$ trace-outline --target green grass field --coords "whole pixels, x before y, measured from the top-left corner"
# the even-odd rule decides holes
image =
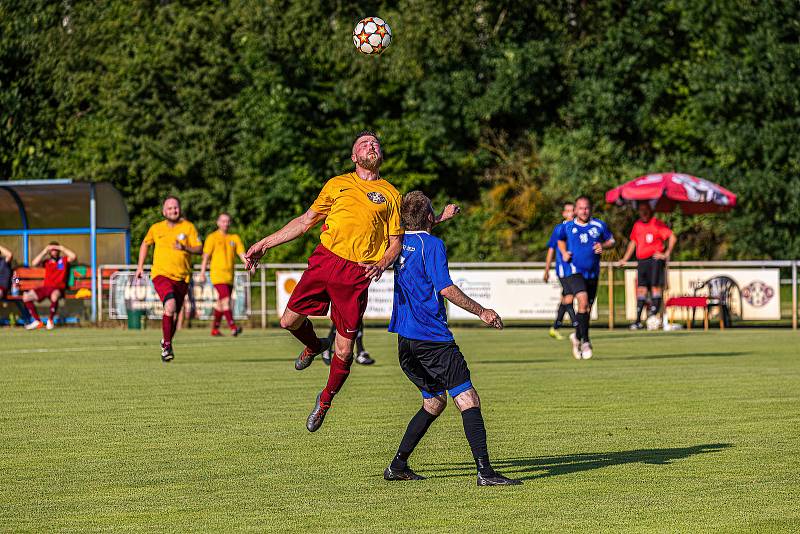
[[[321,360],[302,373],[291,366],[299,345],[283,331],[248,331],[239,339],[211,339],[204,329],[178,333],[175,362],[165,366],[158,357],[158,332],[81,329],[28,332],[0,330],[0,531],[360,531],[367,532],[580,531],[637,532],[800,531],[800,334],[785,329],[658,333],[595,330],[595,359],[577,363],[568,354],[568,343],[551,341],[543,329],[508,329],[500,333],[476,328],[455,331],[482,398],[491,455],[498,470],[526,481],[521,487],[477,488],[472,459],[453,403],[431,428],[410,462],[428,481],[387,484],[381,476],[421,398],[398,368],[393,336],[380,329],[367,330],[367,346],[379,362],[373,367],[356,367],[319,433],[305,431],[305,418],[328,373]]]

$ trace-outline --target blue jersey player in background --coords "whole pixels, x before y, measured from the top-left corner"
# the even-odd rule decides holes
[[[488,486],[521,484],[519,480],[509,479],[494,471],[489,460],[486,434],[479,397],[471,381],[470,372],[448,326],[444,299],[478,316],[485,324],[498,329],[503,327],[502,320],[494,310],[486,309],[466,295],[450,279],[445,243],[429,234],[435,220],[430,200],[419,190],[404,195],[401,216],[404,232],[402,250],[394,269],[394,302],[389,331],[397,333],[400,366],[407,376],[420,390],[423,398],[422,406],[409,423],[395,457],[383,473],[386,480],[420,480],[424,478],[408,468],[408,458],[433,422],[445,410],[448,392],[461,413],[465,433],[476,463],[478,486]]]
[[[561,300],[556,314],[556,318],[549,331],[550,337],[561,341],[563,338],[559,331],[563,321],[564,313],[569,314],[571,326],[575,327],[575,316],[573,304],[573,294],[567,293],[562,280],[566,273],[566,266],[558,246],[558,236],[561,226],[566,223],[573,220],[574,214],[574,203],[570,201],[563,204],[562,211],[563,222],[554,227],[547,245],[548,249],[546,259],[543,279],[546,284],[549,280],[550,266],[555,256],[556,264],[556,273],[562,287]]]
[[[593,356],[589,333],[589,315],[596,296],[600,270],[600,260],[603,250],[615,246],[614,236],[603,221],[591,217],[592,204],[587,197],[581,196],[575,202],[575,220],[559,226],[558,247],[562,254],[566,271],[562,282],[567,292],[572,293],[578,302],[578,312],[576,318],[576,332],[570,335],[573,351],[573,356],[577,359],[589,359]]]

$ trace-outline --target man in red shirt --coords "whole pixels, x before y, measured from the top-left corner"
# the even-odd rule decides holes
[[[661,306],[662,292],[665,282],[665,268],[677,240],[671,229],[662,221],[654,217],[652,208],[648,203],[643,202],[638,205],[639,219],[634,224],[627,249],[618,266],[624,266],[631,257],[635,249],[638,264],[637,271],[637,311],[635,323],[631,325],[631,329],[639,329],[643,328],[640,318],[647,301],[648,289],[651,296],[651,304],[648,311],[648,317],[658,314]]]
[[[51,331],[54,327],[54,317],[58,307],[58,303],[66,287],[70,264],[76,260],[77,256],[73,251],[55,242],[52,242],[33,259],[32,266],[42,265],[45,270],[43,286],[25,292],[23,296],[23,302],[34,320],[24,327],[30,330],[42,328],[44,326],[35,307],[35,303],[50,298],[49,317],[46,324],[46,328]]]

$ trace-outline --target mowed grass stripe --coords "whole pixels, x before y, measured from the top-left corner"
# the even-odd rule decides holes
[[[137,532],[210,530],[412,532],[423,530],[476,531],[796,531],[800,525],[797,499],[800,495],[800,362],[797,357],[798,334],[787,330],[732,330],[723,332],[635,333],[595,330],[595,360],[577,363],[569,355],[568,344],[550,340],[543,329],[511,328],[499,333],[477,328],[457,329],[456,335],[483,401],[492,458],[505,474],[526,479],[518,488],[475,488],[474,470],[457,411],[451,405],[433,426],[410,460],[414,468],[430,478],[420,483],[387,483],[380,478],[410,418],[420,405],[419,395],[397,366],[395,338],[375,327],[366,332],[367,347],[379,362],[373,367],[356,367],[321,430],[311,435],[303,422],[328,373],[321,361],[301,373],[291,367],[299,344],[281,331],[246,331],[242,338],[210,339],[205,330],[181,331],[176,341],[176,362],[165,366],[158,358],[158,331],[62,329],[51,332],[3,331],[0,376],[0,526],[13,531],[113,530]]]

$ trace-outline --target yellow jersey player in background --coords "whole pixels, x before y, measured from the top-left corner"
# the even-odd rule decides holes
[[[207,236],[204,244],[200,278],[201,282],[205,284],[207,268],[210,262],[210,279],[217,293],[217,299],[213,307],[212,336],[222,336],[219,328],[222,317],[224,316],[233,336],[237,336],[242,332],[242,328],[234,323],[231,307],[231,301],[234,279],[235,260],[237,256],[245,263],[243,242],[238,235],[228,233],[231,223],[231,216],[226,213],[221,213],[216,222],[218,229]]]
[[[172,342],[175,331],[178,314],[186,296],[191,273],[191,254],[201,254],[202,248],[195,226],[182,217],[180,202],[176,197],[170,196],[163,202],[162,213],[165,220],[154,224],[150,227],[140,246],[138,264],[135,277],[137,281],[141,279],[150,244],[155,246],[150,276],[156,291],[163,303],[161,357],[163,362],[170,362],[174,357]]]

